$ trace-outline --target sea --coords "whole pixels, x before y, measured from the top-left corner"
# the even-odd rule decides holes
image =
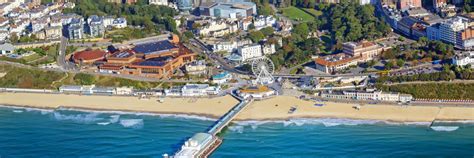
[[[233,123],[223,134],[223,144],[210,157],[215,158],[234,158],[251,157],[259,158],[288,157],[438,157],[463,157],[470,158],[474,157],[474,122],[455,122],[439,123],[431,127],[429,122],[399,123],[369,120],[359,120],[323,118],[321,119],[294,119],[283,121],[245,121]],[[175,115],[160,115],[144,113],[106,112],[85,111],[73,109],[46,110],[30,108],[21,108],[0,106],[0,158],[47,157],[160,157],[165,153],[171,154],[178,151],[183,142],[198,132],[206,131],[215,120],[197,116]]]

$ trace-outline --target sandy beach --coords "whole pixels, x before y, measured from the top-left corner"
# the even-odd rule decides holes
[[[314,106],[315,102],[301,100],[294,97],[286,96],[280,96],[261,101],[255,102],[239,115],[237,119],[246,120],[250,119],[259,120],[285,119],[294,118],[344,118],[357,119],[380,120],[384,120],[398,122],[430,122],[434,120],[474,120],[474,107],[448,107],[426,106],[405,106],[383,105],[379,104],[373,105],[363,105],[360,110],[356,110],[352,107],[357,104],[351,104],[328,102],[320,102],[325,106]],[[288,110],[293,106],[297,106],[297,110],[293,114],[288,114]]]
[[[159,103],[155,97],[147,100],[141,100],[137,97],[119,96],[86,96],[59,94],[20,93],[0,93],[0,105],[22,106],[53,109],[61,107],[94,110],[117,111],[145,112],[167,114],[186,114],[208,116],[208,117],[217,118],[223,115],[236,104],[238,104],[238,100],[230,96],[219,97],[210,99],[208,98],[203,98],[195,100],[188,98],[165,98],[163,103]]]
[[[427,106],[403,106],[383,105],[379,104],[362,106],[360,110],[356,110],[352,107],[356,104],[351,104],[328,102],[323,102],[324,106],[314,106],[315,102],[302,100],[288,96],[278,96],[273,98],[261,101],[255,101],[249,105],[237,116],[237,120],[286,120],[292,118],[346,118],[353,119],[384,120],[398,122],[430,122],[434,120],[474,120],[474,107],[449,107]],[[86,96],[59,94],[14,93],[0,93],[0,105],[25,106],[39,108],[48,108],[52,109],[60,107],[95,110],[118,111],[145,112],[167,114],[183,114],[198,115],[216,118],[221,116],[238,103],[239,101],[230,96],[211,98],[189,99],[191,98],[165,98],[164,103],[159,103],[155,97],[148,100],[141,100],[136,97],[112,96]],[[288,114],[288,110],[296,105],[297,109],[293,114]]]

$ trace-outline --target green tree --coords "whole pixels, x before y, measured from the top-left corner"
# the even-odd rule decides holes
[[[267,27],[263,28],[260,30],[264,35],[268,37],[269,36],[273,35],[274,33],[274,31],[273,27]]]
[[[265,38],[265,35],[260,31],[251,31],[248,36],[253,42],[258,42]]]

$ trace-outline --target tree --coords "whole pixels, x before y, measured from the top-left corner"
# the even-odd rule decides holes
[[[248,36],[253,42],[258,42],[265,38],[265,35],[260,31],[251,31]]]
[[[393,65],[394,67],[393,61],[390,61],[386,63],[384,68],[385,70],[389,70],[393,68]]]
[[[295,35],[302,39],[306,39],[306,37],[307,37],[309,33],[309,29],[307,23],[299,23],[301,24],[297,24],[293,31]]]
[[[268,37],[269,36],[273,35],[274,33],[274,31],[273,27],[267,27],[263,28],[260,30],[264,35]]]
[[[405,63],[406,62],[402,59],[398,59],[396,63],[398,67],[403,67]]]

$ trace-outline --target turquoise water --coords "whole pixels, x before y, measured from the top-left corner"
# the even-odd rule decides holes
[[[297,119],[283,122],[241,122],[233,125],[225,132],[223,145],[214,153],[212,157],[345,157],[467,157],[472,158],[474,154],[474,124],[449,124],[459,128],[451,128],[441,127],[435,130],[429,128],[424,124],[395,124],[372,121],[364,121],[337,119]],[[164,153],[172,153],[177,150],[184,141],[195,133],[204,131],[212,124],[212,120],[206,120],[194,118],[184,118],[172,116],[161,116],[140,114],[84,112],[67,110],[47,110],[17,109],[0,107],[0,157],[4,158],[13,157],[145,157],[160,157]]]

